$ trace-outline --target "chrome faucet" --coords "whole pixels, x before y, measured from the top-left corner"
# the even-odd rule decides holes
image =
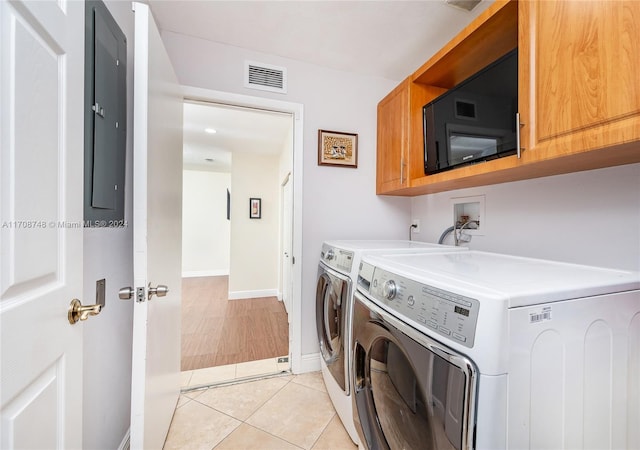
[[[475,220],[468,220],[458,228],[456,230],[456,227],[457,223],[454,223],[453,232],[454,236],[454,240],[455,246],[459,246],[460,238],[459,234],[458,236],[458,231],[461,235],[463,229],[468,225],[472,223],[474,223],[479,226],[479,221]]]

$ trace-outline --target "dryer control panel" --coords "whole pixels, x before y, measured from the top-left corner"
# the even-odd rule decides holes
[[[330,246],[331,245],[323,244],[321,254],[321,261],[328,266],[337,270],[343,273],[350,273],[353,265],[354,256],[354,252]]]
[[[423,330],[429,334],[436,333],[441,336],[470,348],[474,345],[476,327],[480,305],[478,300],[460,295],[418,282],[392,273],[362,262],[358,284],[359,289],[365,291],[371,299],[400,319],[411,322],[412,326]]]

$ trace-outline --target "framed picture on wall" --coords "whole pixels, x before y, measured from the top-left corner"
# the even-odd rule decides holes
[[[250,216],[249,214],[250,219],[260,219],[261,217],[261,199],[259,198],[250,198]]]
[[[318,130],[318,165],[357,168],[357,156],[358,151],[357,146],[357,134],[332,131],[322,130]]]

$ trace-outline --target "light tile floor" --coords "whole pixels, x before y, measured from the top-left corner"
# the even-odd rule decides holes
[[[164,449],[254,450],[353,450],[357,449],[350,439],[334,409],[328,395],[320,371],[298,375],[284,375],[191,391],[182,394],[176,409]]]

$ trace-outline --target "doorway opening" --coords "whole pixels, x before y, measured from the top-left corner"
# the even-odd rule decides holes
[[[292,113],[199,101],[184,101],[183,236],[182,360],[183,388],[187,389],[289,371],[289,341],[291,289],[293,198],[290,179],[293,172],[294,118]]]

